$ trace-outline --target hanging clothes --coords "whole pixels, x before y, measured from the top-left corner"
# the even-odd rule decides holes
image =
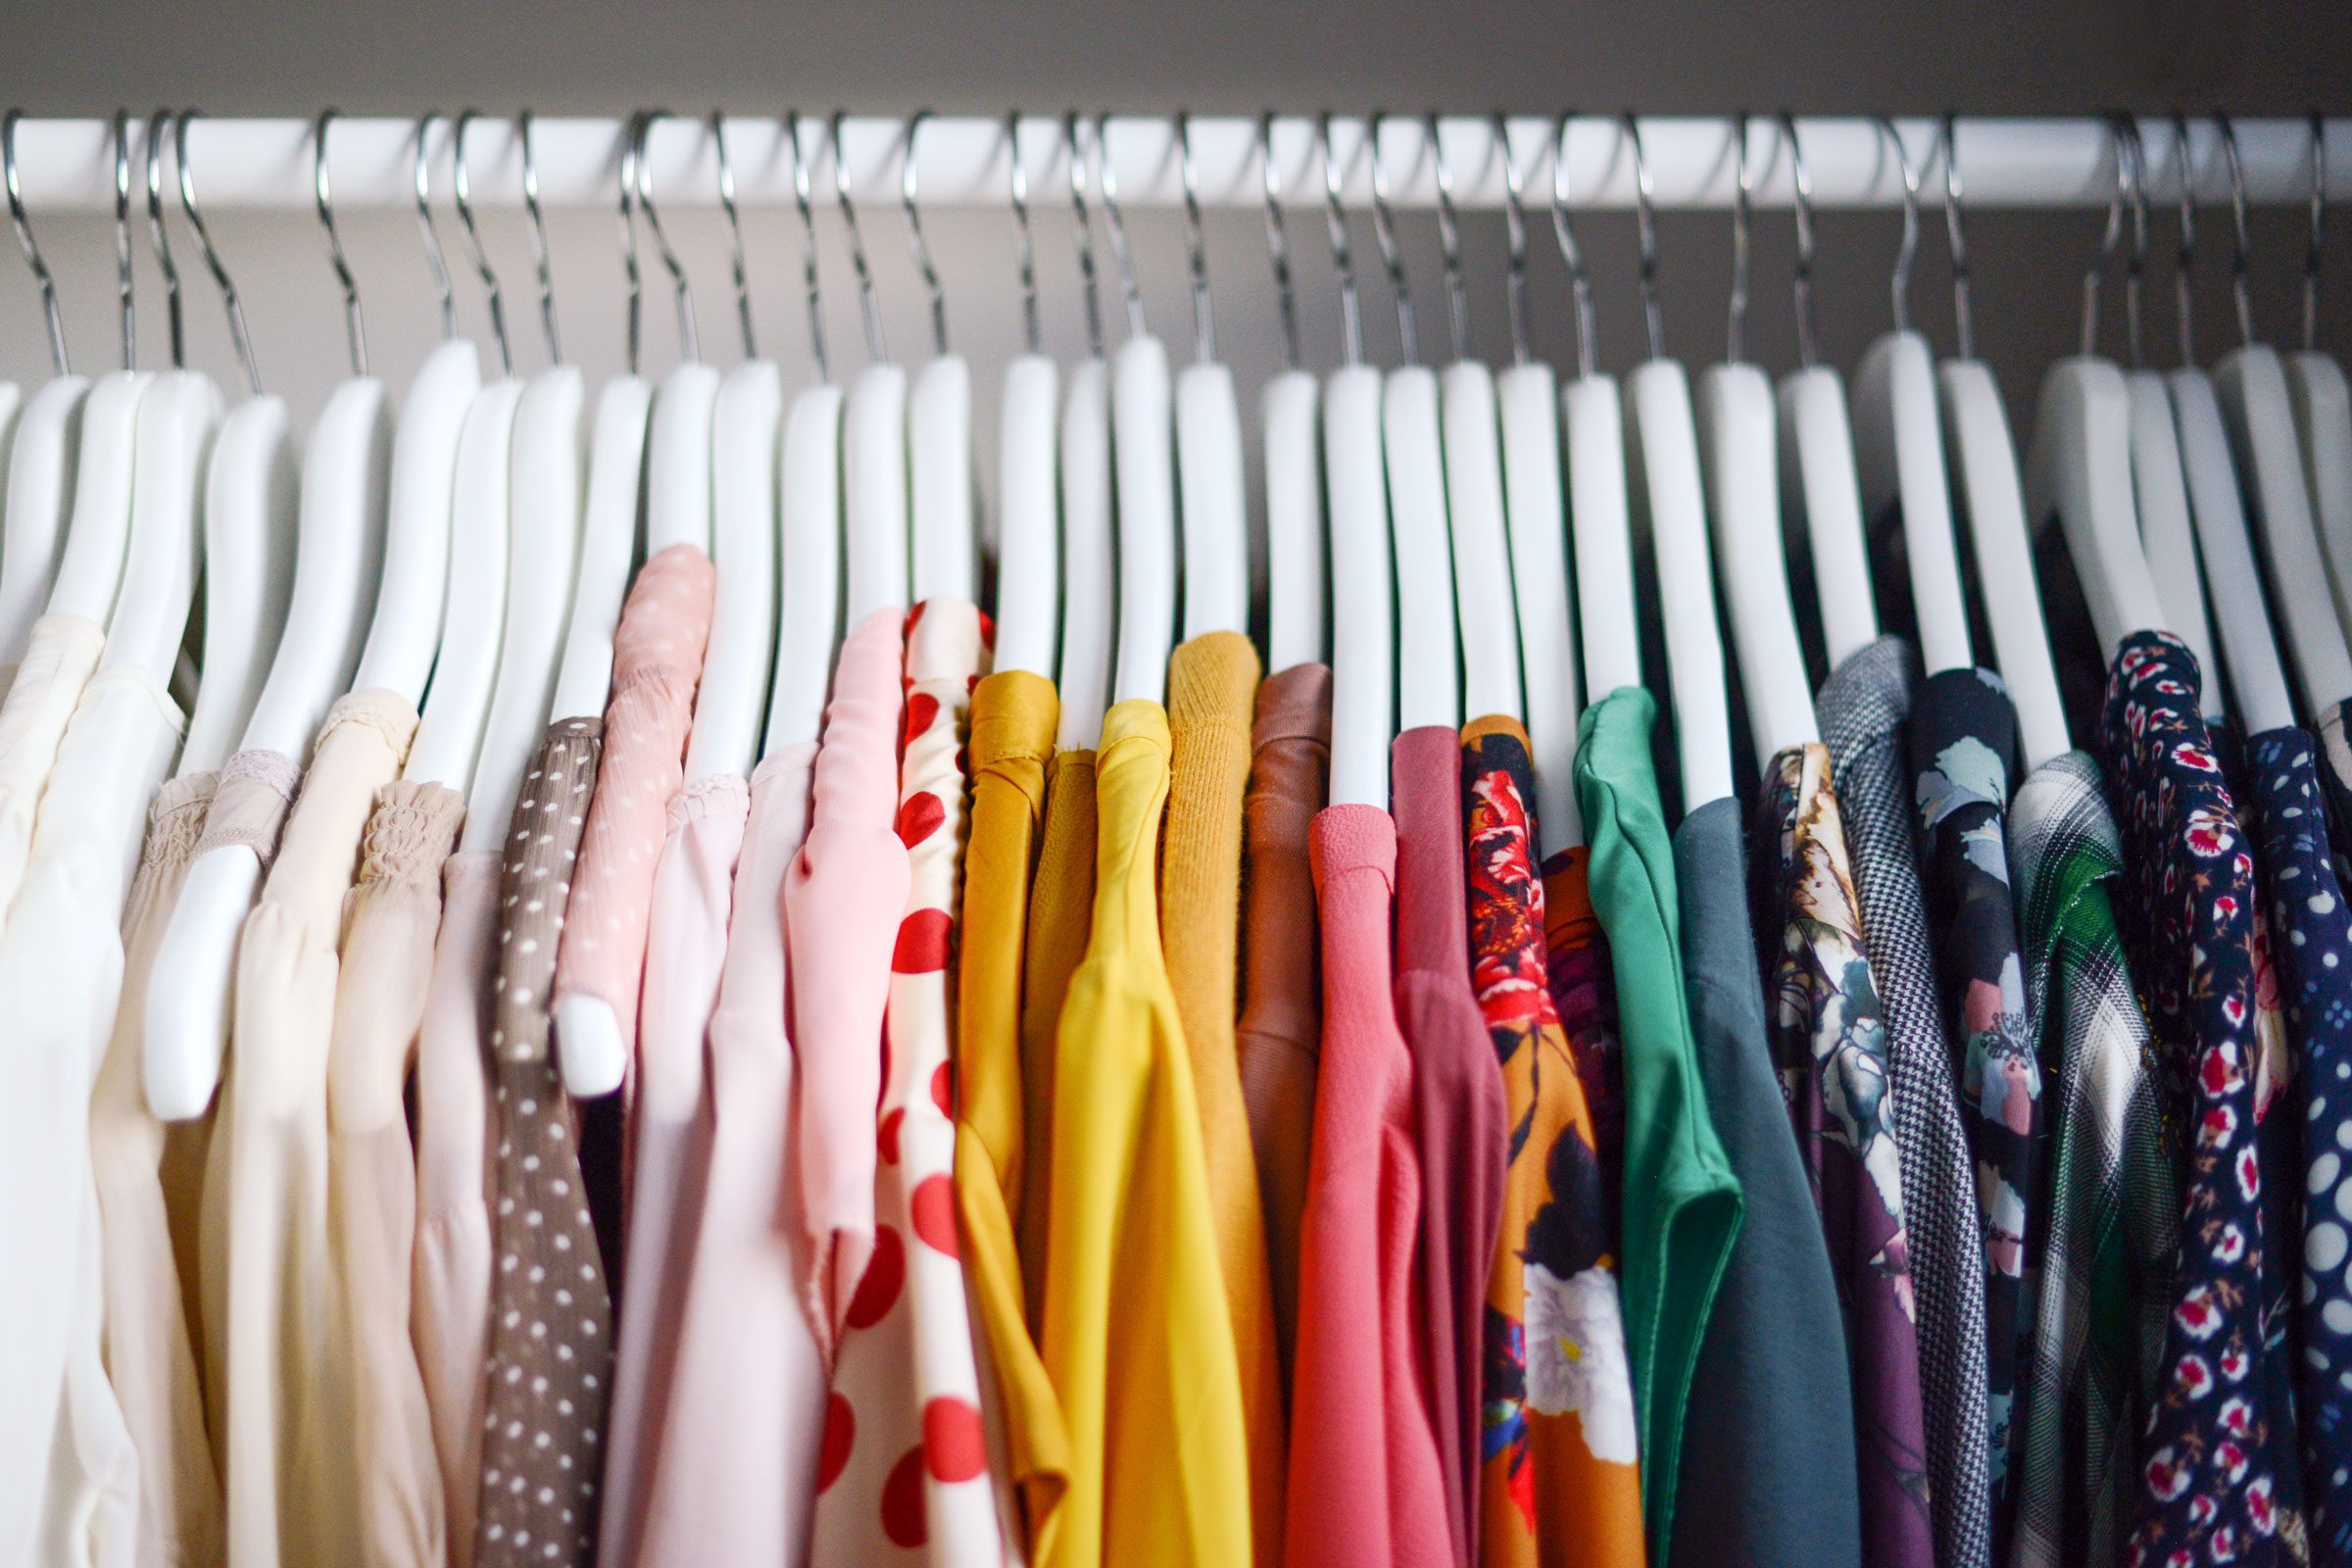
[[[0,699],[0,919],[12,909],[25,875],[38,809],[58,757],[58,751],[85,687],[96,670],[105,648],[105,628],[73,612],[47,612],[33,622],[27,649],[5,699]]]
[[[1039,1343],[1069,1427],[1070,1473],[1055,1555],[1040,1555],[1040,1568],[1250,1561],[1251,1499],[1241,1377],[1221,1276],[1199,1111],[1157,923],[1154,858],[1168,784],[1170,738],[1164,710],[1147,700],[1125,700],[1106,714],[1098,759],[1096,895],[1090,938],[1059,1016],[1054,1071],[1052,1198]],[[1120,1302],[1152,1301],[1150,1312],[1123,1311]]]
[[[2277,1560],[2276,1483],[2264,1464],[2270,1429],[2258,1368],[2262,1350],[2262,1174],[2255,1142],[2254,861],[2197,707],[2201,676],[2184,644],[2168,633],[2138,632],[2124,640],[2110,678],[2101,734],[2110,790],[2132,872],[2123,927],[2162,1069],[2167,1113],[2191,1130],[2180,1253],[2176,1266],[2160,1392],[2146,1430],[2129,1551],[2156,1559],[2180,1550],[2261,1564]]]
[[[1553,875],[1539,883],[1534,865],[1534,779],[1524,732],[1514,719],[1485,719],[1465,730],[1460,759],[1472,980],[1505,1095],[1507,1162],[1494,1251],[1484,1279],[1478,1563],[1506,1568],[1568,1559],[1630,1568],[1645,1560],[1638,1457],[1638,1422],[1621,1307],[1620,1284],[1590,1114],[1569,1041],[1615,1028],[1605,945],[1586,893],[1584,851],[1565,851]]]
[[[1036,869],[1031,881],[1021,993],[1023,1184],[1016,1233],[1031,1336],[1041,1344],[1054,1193],[1053,1152],[1059,1023],[1072,978],[1085,957],[1093,920],[1098,851],[1098,751],[1073,748],[1055,752],[1046,777],[1047,796]]]
[[[1649,750],[1655,704],[1645,691],[1628,687],[1614,692],[1584,711],[1575,763],[1579,802],[1590,839],[1589,874],[1593,906],[1606,934],[1620,1005],[1625,1102],[1623,1186],[1624,1298],[1629,1353],[1642,1428],[1643,1502],[1650,1555],[1668,1557],[1681,1441],[1692,1372],[1720,1280],[1741,1225],[1742,1198],[1713,1129],[1698,1075],[1681,964],[1674,867]]]
[[[1284,1397],[1289,1397],[1298,1329],[1298,1234],[1309,1161],[1320,1018],[1315,895],[1309,850],[1310,822],[1328,800],[1331,671],[1327,665],[1307,662],[1275,673],[1260,683],[1255,702],[1250,780],[1245,808],[1242,1001],[1236,1030],[1237,1052],[1263,1213],[1267,1261]]]
[[[1849,845],[1862,927],[1884,1015],[1888,1082],[1901,1111],[1890,1124],[1902,1180],[1904,1228],[1913,1278],[1929,1504],[1939,1568],[1984,1568],[1990,1561],[1990,1449],[1984,1250],[1975,1170],[1927,925],[1906,734],[1919,676],[1910,644],[1888,635],[1854,652],[1829,676],[1816,705]],[[1759,942],[1769,926],[1759,912]]]
[[[2025,778],[2011,804],[2008,838],[2025,946],[2029,1018],[2050,1088],[2047,1229],[2034,1317],[2019,1374],[2012,1561],[2020,1568],[2119,1561],[2138,1482],[2137,1440],[2153,1407],[2181,1215],[2176,1152],[2158,1104],[2148,1032],[2124,956],[2114,904],[2126,878],[2123,851],[2095,760],[2080,751],[2055,758]]]

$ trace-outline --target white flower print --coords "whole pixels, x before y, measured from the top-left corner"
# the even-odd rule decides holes
[[[1598,1460],[1631,1464],[1638,1459],[1636,1414],[1616,1279],[1604,1266],[1590,1267],[1564,1280],[1532,1262],[1525,1269],[1528,1406],[1538,1414],[1579,1413],[1587,1446]]]

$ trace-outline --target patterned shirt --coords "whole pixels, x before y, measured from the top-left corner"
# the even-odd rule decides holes
[[[2136,1564],[2277,1561],[2276,1484],[2266,1461],[2268,1413],[2257,1366],[2262,1354],[2262,1174],[2254,1138],[2256,1085],[2254,860],[2197,706],[2201,674],[2185,644],[2166,632],[2138,632],[2126,640],[2111,672],[2102,726],[2110,789],[2131,867],[2122,924],[2161,1066],[2167,1110],[2192,1129],[2182,1229],[2159,1394],[2143,1437],[2143,1461],[2129,1560]]]

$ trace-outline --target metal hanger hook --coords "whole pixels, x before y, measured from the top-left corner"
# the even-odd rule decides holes
[[[1268,249],[1277,295],[1278,317],[1283,336],[1286,366],[1296,371],[1302,364],[1296,296],[1286,223],[1282,206],[1282,187],[1273,148],[1275,112],[1269,108],[1258,119],[1258,139]]]
[[[2104,227],[2094,258],[2083,277],[2080,352],[2085,359],[2096,354],[2100,290],[2105,272],[2112,264],[2123,233],[2132,173],[2131,155],[2123,135],[2121,114],[2109,117],[2108,126],[2115,167],[2115,183],[2107,210]]]
[[[879,304],[852,194],[843,142],[844,111],[837,111],[829,118],[829,140],[833,165],[836,201],[844,218],[854,270],[859,289],[862,318],[870,359],[878,364],[888,360]]]
[[[1810,369],[1819,363],[1819,341],[1812,284],[1816,250],[1812,185],[1801,148],[1801,141],[1793,115],[1784,110],[1778,118],[1780,131],[1788,153],[1792,183],[1792,211],[1795,222],[1796,244],[1793,283],[1800,368]]]
[[[1102,358],[1104,341],[1099,275],[1091,220],[1086,195],[1086,164],[1081,117],[1072,109],[1063,116],[1063,131],[1067,163],[1068,189],[1073,213],[1073,233],[1082,290],[1090,355],[1097,359]]]
[[[418,118],[413,135],[412,188],[424,250],[438,298],[445,341],[455,341],[458,335],[454,290],[429,204],[429,162],[428,135],[431,124],[441,116],[429,110]]]
[[[2176,255],[2176,304],[2181,364],[2184,368],[2195,364],[2194,348],[2192,279],[2197,241],[2196,213],[2189,122],[2184,114],[2176,111],[2171,118],[2174,132],[2177,168],[2180,180],[2179,198],[2180,239]]]
[[[315,206],[325,235],[329,261],[343,291],[349,350],[355,377],[368,375],[368,359],[363,309],[355,277],[342,249],[333,210],[327,156],[328,132],[339,112],[331,107],[321,111],[313,123]]]
[[[1317,117],[1316,131],[1324,177],[1327,233],[1340,289],[1342,312],[1344,364],[1351,368],[1362,364],[1364,359],[1359,293],[1342,197],[1343,181],[1333,150],[1332,115],[1326,111]]]
[[[2218,108],[2212,115],[2222,144],[2230,190],[2235,242],[2232,257],[2232,292],[2243,346],[2254,346],[2255,333],[2250,276],[2250,241],[2248,218],[2248,200],[2241,158],[2230,116]]]
[[[1367,121],[1366,139],[1370,168],[1375,240],[1394,292],[1398,324],[1400,361],[1405,364],[1418,363],[1416,320],[1412,307],[1409,280],[1396,240],[1385,164],[1381,147],[1381,128],[1390,117],[1386,111],[1375,110]]]
[[[2131,245],[2125,269],[2125,306],[2128,363],[2135,370],[2144,365],[2143,291],[2149,230],[2145,147],[2136,118],[2127,114],[2119,116],[2117,123],[2128,162],[2127,196],[2131,210]]]
[[[551,364],[560,365],[562,361],[550,254],[540,197],[535,157],[535,122],[533,113],[527,107],[518,113],[517,127],[521,164],[521,189],[528,222],[527,229],[538,293],[542,325]]]
[[[163,186],[164,139],[173,118],[169,110],[157,110],[148,122],[145,150],[145,180],[150,240],[166,286],[168,330],[172,364],[175,369],[185,368],[184,318],[180,279],[172,256],[164,219]]]
[[[1563,110],[1556,119],[1551,139],[1552,171],[1550,209],[1555,239],[1569,272],[1575,316],[1577,353],[1580,378],[1590,378],[1596,370],[1597,318],[1589,273],[1573,231],[1569,211],[1570,191],[1567,151],[1568,137],[1575,119],[1573,112]]]
[[[2326,190],[2327,160],[2325,120],[2315,107],[2307,115],[2310,151],[2311,183],[2308,237],[2302,290],[2302,346],[2307,353],[2317,348],[2319,305],[2327,209]]]
[[[1727,363],[1738,364],[1744,362],[1744,326],[1749,301],[1750,248],[1750,222],[1753,193],[1753,178],[1748,147],[1749,115],[1741,110],[1732,117],[1732,138],[1735,172],[1732,214],[1733,269],[1727,311]]]
[[[1637,116],[1629,109],[1619,116],[1620,132],[1631,158],[1636,178],[1637,218],[1640,258],[1640,282],[1648,348],[1652,359],[1662,359],[1665,353],[1662,314],[1657,281],[1658,250],[1655,217],[1654,184],[1646,158]]]
[[[1498,111],[1491,116],[1492,129],[1505,186],[1506,270],[1506,310],[1514,366],[1526,366],[1532,359],[1531,336],[1526,294],[1527,269],[1527,229],[1523,173],[1514,161],[1509,140],[1507,117]]]
[[[785,113],[783,126],[790,153],[795,203],[802,222],[803,239],[804,280],[811,356],[820,383],[831,379],[823,318],[813,212],[811,172],[801,139],[801,117],[796,109]]]
[[[1096,116],[1095,151],[1098,184],[1128,317],[1130,337],[1148,336],[1148,327],[1138,275],[1119,202],[1116,172],[1108,148],[1107,133],[1111,116],[1105,111]]]
[[[714,108],[708,117],[716,165],[719,201],[727,234],[730,265],[743,355],[748,360],[758,359],[747,265],[733,172],[727,149],[723,114]]]
[[[1216,359],[1215,325],[1206,269],[1204,232],[1192,141],[1192,121],[1189,111],[1179,110],[1174,117],[1182,201],[1186,225],[1187,260],[1193,295],[1196,362],[1208,363]]]
[[[619,241],[626,288],[625,342],[627,372],[633,377],[641,368],[643,310],[642,274],[638,256],[636,230],[636,186],[641,114],[632,114],[625,128],[620,149],[617,209]]]
[[[1014,222],[1016,270],[1021,293],[1025,349],[1030,355],[1041,353],[1041,323],[1029,203],[1029,181],[1020,142],[1022,114],[1016,109],[1004,117],[1008,172],[1008,198]]]
[[[1946,112],[1942,117],[1940,137],[1944,176],[1944,207],[1952,269],[1956,336],[1960,359],[1966,361],[1975,357],[1968,255],[1965,240],[1962,180],[1957,155],[1956,113]]]
[[[1894,158],[1903,192],[1901,236],[1890,283],[1892,318],[1896,332],[1910,331],[1909,289],[1920,238],[1920,169],[1909,157],[1894,122],[1886,116],[1873,118]]]
[[[4,181],[12,224],[27,264],[37,283],[41,295],[54,371],[61,378],[70,374],[70,363],[64,333],[62,313],[54,280],[31,232],[22,193],[17,153],[16,130],[22,112],[11,108],[0,121],[0,176]]]
[[[922,124],[934,116],[929,109],[918,109],[909,117],[905,129],[901,155],[900,194],[908,228],[910,248],[915,265],[927,291],[936,355],[945,356],[949,351],[944,288],[923,232],[917,199],[919,163],[917,157],[918,140]]]
[[[680,260],[667,238],[658,208],[651,168],[650,137],[656,122],[673,118],[668,111],[657,109],[642,114],[637,126],[636,196],[655,238],[658,256],[671,278],[678,318],[681,351],[687,363],[700,363],[701,359],[690,282]]]
[[[221,294],[233,344],[245,372],[250,394],[259,397],[262,392],[262,382],[248,325],[237,290],[215,246],[198,203],[188,142],[190,123],[201,116],[196,109],[183,109],[176,119],[174,133],[174,159],[182,213],[198,243],[200,255]]]
[[[470,108],[460,112],[453,130],[453,202],[461,221],[461,237],[469,263],[484,286],[493,336],[499,351],[503,374],[513,374],[513,357],[500,285],[482,245],[472,208],[467,155],[467,135],[478,114]]]
[[[1444,152],[1440,116],[1433,109],[1424,116],[1424,126],[1436,184],[1438,220],[1444,275],[1447,286],[1449,340],[1455,361],[1468,358],[1469,330],[1468,293],[1461,261],[1459,227],[1450,170]]]
[[[130,118],[125,110],[117,109],[112,121],[118,298],[122,349],[122,368],[131,368],[135,362],[135,323],[133,251],[130,228],[133,176],[130,149]]]

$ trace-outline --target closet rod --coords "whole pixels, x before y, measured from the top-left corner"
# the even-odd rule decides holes
[[[1962,118],[1957,128],[1966,198],[1972,207],[2102,207],[2115,191],[2111,135],[2104,120]],[[307,209],[313,199],[309,119],[198,119],[189,129],[189,156],[208,209]],[[19,158],[25,200],[36,210],[111,211],[113,164],[107,121],[25,119],[19,128]],[[1797,121],[1817,207],[1896,207],[1901,178],[1875,121],[1858,117],[1806,117]],[[1659,208],[1728,208],[1736,185],[1728,118],[1660,117],[1641,121]],[[1004,204],[1007,185],[1003,119],[941,116],[927,121],[920,141],[919,184],[925,206]],[[612,201],[623,120],[538,118],[533,136],[543,201],[554,206],[603,206]],[[410,203],[412,120],[344,118],[335,122],[329,167],[338,209]],[[1172,122],[1157,116],[1113,116],[1105,139],[1125,205],[1176,207],[1182,197]],[[1202,116],[1192,121],[1200,198],[1205,205],[1253,208],[1263,199],[1254,118]],[[2305,118],[2234,120],[2249,199],[2280,204],[2308,199],[2310,142]],[[1583,209],[1632,206],[1634,176],[1613,116],[1581,116],[1568,135],[1572,203]],[[651,136],[651,173],[667,206],[714,202],[715,166],[706,119],[683,115],[658,122]],[[779,116],[727,117],[728,151],[742,201],[777,206],[792,201],[792,173]],[[857,201],[877,207],[897,201],[904,120],[855,115],[844,122],[843,144]],[[1445,117],[1440,129],[1460,206],[1499,208],[1505,189],[1490,117]],[[474,200],[488,206],[519,203],[519,146],[513,121],[478,119],[468,137]],[[1434,206],[1437,188],[1420,117],[1400,114],[1384,121],[1382,148],[1397,205]],[[1288,201],[1307,207],[1323,200],[1312,116],[1283,116],[1273,128],[1274,155]],[[1533,202],[1549,193],[1553,119],[1519,115],[1508,122],[1508,141]],[[1021,124],[1031,184],[1054,178],[1065,151],[1060,113],[1035,111]],[[2228,173],[2215,122],[2192,122],[2188,160],[2203,201],[2228,200]],[[1751,130],[1756,203],[1787,205],[1790,170],[1767,124]],[[1335,117],[1332,137],[1354,203],[1370,195],[1363,117]],[[1897,132],[1933,189],[1940,189],[1939,120],[1900,119]],[[2150,117],[2143,136],[2151,190],[2173,188],[2179,156],[2169,121]],[[2352,118],[2328,120],[2329,197],[2352,198]],[[826,117],[805,111],[801,134],[809,157],[825,157]],[[427,137],[437,169],[446,172],[453,138],[445,117]],[[823,194],[832,191],[829,161],[816,172]]]

